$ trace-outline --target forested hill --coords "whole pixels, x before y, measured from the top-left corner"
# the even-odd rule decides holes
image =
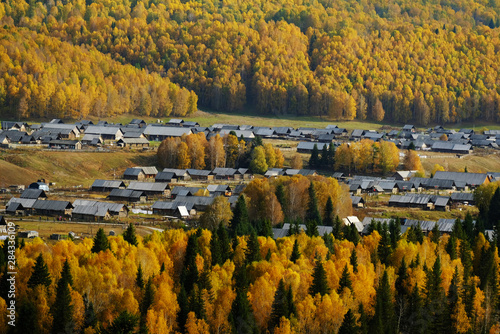
[[[115,66],[107,57],[96,56],[94,50],[107,54],[119,62],[157,73],[197,93],[199,105],[223,111],[235,111],[249,104],[261,113],[327,115],[334,119],[368,118],[402,123],[413,122],[423,125],[433,122],[441,123],[480,119],[490,121],[500,121],[499,69],[500,63],[500,0],[429,1],[305,0],[300,1],[280,0],[223,0],[186,1],[170,0],[83,0],[45,1],[3,0],[0,4],[0,23],[7,28],[0,33],[8,35],[23,27],[68,43],[88,48],[95,57],[99,57],[98,67]],[[26,37],[26,33],[19,31],[18,37],[3,39],[0,52],[9,54],[11,65],[0,68],[2,78],[0,96],[4,111],[34,110],[31,89],[21,81],[31,76],[39,79],[39,68],[28,66],[26,57],[21,56],[8,44],[19,43],[19,36]],[[46,92],[52,98],[63,82],[81,89],[81,94],[95,88],[101,97],[92,100],[89,112],[95,113],[102,109],[94,107],[96,103],[107,105],[103,112],[112,113],[120,87],[108,74],[103,77],[114,84],[100,85],[89,80],[88,88],[84,86],[85,75],[80,63],[73,63],[74,71],[58,66],[51,68],[53,75],[46,79],[57,88]],[[140,91],[141,104],[134,97],[127,109],[141,114],[162,115],[157,101],[159,92],[151,82],[160,78],[141,74],[146,78],[133,87]],[[66,107],[61,111],[66,115],[79,111]],[[75,74],[70,78],[59,73]],[[191,104],[196,97],[190,93]]]

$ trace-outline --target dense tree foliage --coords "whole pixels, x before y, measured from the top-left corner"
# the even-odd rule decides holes
[[[488,1],[430,2],[401,0],[393,3],[345,0],[336,2],[328,0],[295,2],[285,0],[263,3],[250,0],[222,2],[211,0],[201,2],[169,1],[43,1],[7,0],[0,4],[0,19],[3,27],[2,56],[0,103],[3,111],[14,115],[59,116],[112,115],[130,111],[146,115],[184,115],[196,109],[196,98],[204,106],[219,110],[239,110],[246,104],[254,105],[260,113],[284,113],[326,115],[334,119],[372,119],[398,122],[439,123],[478,119],[497,121],[500,114],[500,98],[498,85],[500,5],[496,0]],[[173,82],[192,90],[180,89]]]
[[[451,234],[437,238],[422,236],[417,238],[408,231],[394,241],[390,235],[384,242],[381,234],[393,228],[376,227],[356,244],[341,237],[308,236],[302,232],[276,240],[255,234],[236,236],[232,244],[222,223],[216,231],[203,230],[154,232],[146,237],[137,236],[137,245],[130,244],[121,236],[108,236],[109,248],[96,253],[92,252],[93,240],[89,238],[78,241],[64,240],[50,245],[37,238],[27,243],[15,252],[18,261],[17,302],[20,330],[35,333],[67,331],[91,333],[97,332],[108,333],[147,331],[151,333],[228,333],[232,332],[315,333],[360,332],[403,333],[428,332],[494,332],[498,326],[498,280],[500,260],[495,242],[489,242],[481,232],[471,239],[467,234],[469,222],[460,222]],[[379,250],[383,242],[390,249],[382,264]],[[452,258],[449,254],[450,239],[455,241],[457,257]],[[6,306],[4,299],[0,299],[0,315],[5,318]],[[0,332],[6,332],[5,322],[0,322]],[[141,275],[142,288],[136,283],[140,271]],[[320,187],[315,184],[319,202]]]

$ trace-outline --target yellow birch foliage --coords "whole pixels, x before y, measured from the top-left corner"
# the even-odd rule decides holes
[[[197,319],[195,313],[193,312],[189,312],[187,321],[186,322],[186,333],[191,334],[208,334],[210,333],[208,324],[202,319]]]

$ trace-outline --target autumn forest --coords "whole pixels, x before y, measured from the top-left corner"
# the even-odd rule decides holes
[[[500,91],[498,85],[500,45],[500,4],[497,0],[425,1],[319,1],[227,1],[127,0],[85,1],[81,0],[47,1],[5,0],[0,3],[0,111],[11,118],[42,117],[81,118],[90,115],[101,117],[130,113],[150,116],[187,115],[201,107],[230,112],[250,107],[263,114],[322,115],[334,120],[368,119],[401,123],[410,122],[421,124],[483,120],[495,122],[500,120]]]

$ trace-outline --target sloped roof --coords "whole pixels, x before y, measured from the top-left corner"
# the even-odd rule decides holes
[[[329,147],[329,145],[328,143],[316,142],[299,142],[297,146],[297,150],[312,150],[314,149],[314,145],[316,145],[318,150],[321,151],[323,148],[323,146]]]
[[[109,126],[107,126],[89,125],[85,131],[85,133],[90,134],[111,135],[115,136],[117,135],[119,136],[124,135],[119,127]]]
[[[29,199],[12,197],[9,201],[8,200],[7,206],[11,205],[13,203],[20,203],[25,209],[33,208],[34,204],[37,200],[35,199]]]
[[[467,193],[453,192],[450,197],[452,201],[461,201],[474,202],[474,194],[472,193]]]
[[[126,189],[139,191],[154,192],[161,192],[165,191],[168,187],[168,183],[156,182],[142,182],[133,181],[132,183],[131,181],[129,185]]]
[[[142,137],[141,138],[139,133],[137,136],[137,137],[125,137],[118,140],[118,143],[122,142],[129,145],[140,144],[149,144],[149,142],[146,138]]]
[[[176,175],[172,172],[160,172],[155,176],[155,180],[160,181],[171,181],[175,176]]]
[[[212,170],[213,175],[214,174],[220,176],[233,176],[237,171],[238,170],[231,168],[227,168],[217,167]]]
[[[212,174],[212,171],[210,170],[191,169],[187,169],[187,173],[192,176],[207,176]]]
[[[149,124],[145,129],[144,132],[145,135],[154,136],[178,137],[180,137],[185,134],[188,135],[192,133],[190,129],[189,128],[179,127],[158,126]]]
[[[25,189],[21,195],[20,197],[22,198],[31,199],[36,199],[41,198],[39,197],[46,198],[47,196],[44,190],[40,189]]]
[[[128,189],[118,189],[114,188],[110,193],[108,197],[114,197],[127,199],[125,198],[136,199],[138,200],[141,196],[145,196],[143,191],[139,191]]]
[[[174,173],[176,177],[183,176],[186,174],[187,174],[187,169],[179,169],[169,168],[165,168],[164,167],[163,172],[169,172]]]
[[[125,185],[123,181],[117,180],[106,180],[96,179],[93,183],[91,187],[94,188],[116,188],[125,187]]]
[[[34,209],[41,210],[60,211],[64,211],[64,210],[73,208],[73,205],[68,201],[46,200],[36,200],[36,201],[33,206]]]
[[[464,182],[468,185],[478,186],[484,183],[489,176],[485,173],[473,173],[457,172],[437,171],[434,175],[433,179],[447,179],[452,180],[456,182],[459,181]]]

